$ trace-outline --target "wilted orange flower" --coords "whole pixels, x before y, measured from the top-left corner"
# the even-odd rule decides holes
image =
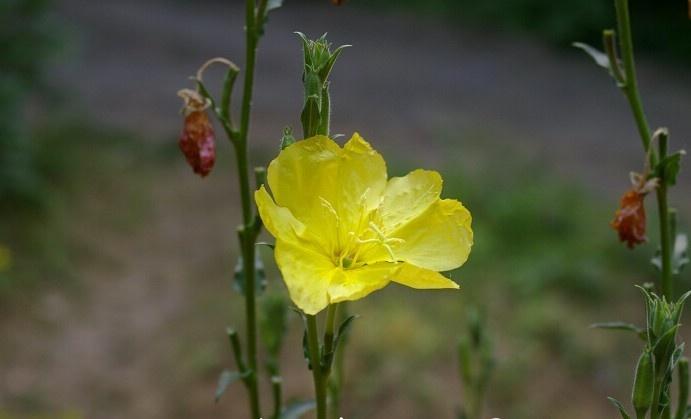
[[[629,248],[633,248],[637,245],[643,243],[647,240],[646,234],[646,217],[644,203],[645,196],[656,187],[659,179],[655,178],[646,181],[645,176],[632,172],[631,179],[634,186],[622,196],[619,209],[615,212],[615,217],[610,224],[618,233],[621,242],[625,242]]]
[[[179,146],[193,170],[196,173],[203,177],[209,174],[215,162],[215,139],[213,127],[206,112],[209,104],[198,92],[190,89],[182,89],[177,93],[184,101],[183,115],[185,115],[184,126],[179,141]]]

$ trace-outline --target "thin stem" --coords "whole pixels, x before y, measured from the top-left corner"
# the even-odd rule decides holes
[[[245,295],[246,323],[248,362],[249,375],[246,381],[250,399],[250,406],[253,419],[261,419],[259,396],[257,381],[257,333],[256,310],[256,303],[254,279],[255,269],[254,259],[255,249],[254,242],[256,235],[252,229],[241,227],[239,236],[242,249],[243,264],[245,276],[245,280],[244,291]]]
[[[236,149],[236,156],[240,181],[242,205],[243,221],[245,226],[249,226],[252,221],[251,199],[250,195],[249,182],[248,147],[247,148],[250,120],[250,115],[252,103],[253,85],[256,60],[256,54],[258,37],[256,32],[255,23],[255,5],[254,0],[246,0],[246,54],[242,104],[241,111],[241,121],[239,135],[239,140]]]
[[[338,306],[340,304],[330,304],[327,309],[327,314],[324,335],[324,354],[330,354],[334,349],[334,337],[335,323]],[[330,370],[330,365],[326,365],[327,371]]]
[[[661,253],[661,283],[662,293],[671,302],[674,294],[674,288],[671,265],[671,245],[668,200],[667,198],[668,190],[666,183],[663,180],[657,190],[657,200],[660,223],[660,237],[661,241],[660,245]]]
[[[242,357],[242,352],[241,347],[237,333],[234,329],[228,328],[227,332],[232,350],[236,364],[241,373],[244,373],[248,370]]]
[[[255,284],[255,243],[257,232],[253,225],[253,212],[251,203],[248,156],[248,142],[257,46],[258,39],[257,20],[263,17],[256,17],[255,0],[246,0],[246,25],[245,29],[246,43],[246,54],[240,127],[235,146],[236,157],[241,199],[243,222],[241,229],[240,240],[242,251],[245,280],[245,299],[247,346],[247,361],[250,372],[247,382],[252,418],[257,419],[261,418],[257,376],[257,330]]]
[[[628,0],[615,0],[620,46],[626,79],[623,89],[629,101],[642,142],[645,151],[648,152],[650,145],[650,130],[643,107],[638,87],[635,65],[630,19],[628,4]],[[651,164],[655,162],[654,153],[650,153]]]
[[[327,419],[326,388],[326,377],[323,372],[321,365],[319,344],[317,322],[315,315],[306,315],[306,321],[308,348],[310,357],[310,361],[312,369],[315,392],[317,419]]]
[[[274,407],[273,419],[280,419],[281,415],[282,405],[282,378],[278,376],[273,376],[271,379],[273,398],[274,404],[273,409]]]
[[[339,348],[334,355],[333,364],[328,384],[328,393],[331,410],[330,415],[331,419],[336,419],[340,418],[341,393],[344,380],[344,358],[345,348],[347,341],[346,336],[340,337]],[[341,322],[348,317],[348,313],[347,302],[343,302],[339,304],[338,316],[336,316]]]
[[[649,156],[649,164],[653,169],[657,162],[657,153],[650,149],[651,145],[651,138],[650,129],[643,108],[637,83],[629,12],[628,5],[628,0],[615,0],[621,52],[626,76],[626,83],[623,88],[629,102],[645,151]],[[658,207],[662,269],[661,278],[661,287],[662,293],[668,301],[672,301],[674,289],[671,268],[671,245],[667,191],[667,186],[662,178],[660,186],[656,190]],[[659,158],[664,158],[666,154],[666,144],[660,143]]]

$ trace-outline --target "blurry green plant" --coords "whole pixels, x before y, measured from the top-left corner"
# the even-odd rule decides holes
[[[463,398],[464,402],[460,409],[458,419],[482,419],[486,393],[495,364],[492,340],[488,334],[486,319],[476,308],[468,309],[467,329],[466,334],[459,338],[458,347],[459,373],[463,386]]]
[[[27,97],[40,83],[44,63],[57,46],[56,30],[49,17],[50,0],[5,0],[0,3],[0,208],[28,205],[33,206],[44,204],[43,191],[46,180],[42,175],[38,166],[35,147],[32,143],[25,127],[23,115]]]
[[[675,186],[684,150],[670,153],[668,149],[668,132],[665,127],[652,132],[645,113],[637,82],[629,4],[629,0],[615,0],[618,40],[613,29],[604,30],[602,40],[604,52],[585,44],[577,42],[573,45],[583,50],[601,67],[605,68],[628,100],[644,151],[644,169],[641,174],[631,173],[632,188],[625,193],[611,225],[618,233],[620,241],[626,242],[629,248],[646,241],[646,219],[644,199],[649,192],[656,191],[660,247],[650,261],[660,274],[658,288],[660,292],[659,296],[649,290],[653,285],[642,288],[646,304],[646,327],[642,329],[620,322],[599,324],[595,327],[630,330],[642,337],[645,342],[645,346],[637,364],[631,399],[636,418],[667,419],[673,417],[670,391],[674,370],[678,370],[679,399],[674,419],[687,419],[691,412],[688,407],[688,362],[682,359],[684,343],[677,343],[677,333],[680,326],[680,318],[684,303],[691,291],[676,299],[680,271],[688,263],[686,234],[677,234],[676,211],[668,206],[668,188]],[[630,418],[625,408],[619,401],[610,398],[624,419]]]

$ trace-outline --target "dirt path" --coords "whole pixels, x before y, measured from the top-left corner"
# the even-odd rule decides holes
[[[302,101],[299,43],[291,34],[297,29],[313,36],[327,31],[334,44],[352,43],[333,75],[334,128],[347,133],[357,129],[386,149],[435,162],[448,152],[448,147],[489,140],[500,144],[519,144],[537,154],[548,153],[565,175],[596,183],[617,186],[626,181],[608,175],[637,169],[640,146],[624,100],[606,75],[575,50],[557,51],[522,40],[441,26],[435,22],[406,16],[369,15],[352,7],[334,8],[327,1],[315,3],[296,2],[275,12],[260,49],[254,125],[255,138],[267,145],[276,141],[282,127],[290,123],[299,128],[297,117]],[[60,72],[62,82],[75,90],[98,119],[158,139],[168,138],[176,131],[178,102],[172,96],[199,64],[210,57],[222,55],[242,64],[242,10],[239,4],[205,1],[204,7],[192,6],[192,2],[126,1],[114,3],[87,3],[75,0],[62,0],[63,15],[80,31],[79,58]],[[665,124],[671,128],[675,147],[689,148],[691,127],[691,78],[682,70],[674,70],[643,59],[638,70],[652,125]],[[691,184],[691,170],[683,174],[686,186]]]
[[[194,353],[208,356],[181,366],[167,354],[180,354],[212,333],[220,333],[237,306],[227,314],[223,305],[230,251],[235,240],[230,227],[236,222],[234,195],[223,175],[201,182],[181,165],[154,173],[142,186],[142,203],[122,202],[116,198],[132,193],[124,189],[104,197],[96,184],[83,212],[90,215],[75,233],[87,249],[76,270],[86,283],[79,296],[55,291],[42,296],[1,326],[3,375],[0,381],[0,403],[40,411],[77,409],[88,419],[216,417],[231,404],[199,412],[210,392],[211,374],[227,354],[221,341]],[[328,31],[334,43],[353,43],[333,75],[334,125],[340,132],[360,131],[386,153],[416,159],[421,166],[453,160],[462,151],[450,151],[449,139],[519,145],[533,156],[553,155],[553,164],[565,176],[592,183],[595,190],[625,183],[623,173],[636,168],[639,147],[623,100],[604,74],[574,51],[556,52],[524,42],[442,27],[408,17],[371,16],[350,8],[333,9],[325,0],[318,5],[292,4],[272,15],[268,35],[262,44],[256,94],[255,137],[261,145],[274,145],[284,124],[296,122],[301,102],[299,43],[289,34],[296,29],[313,35]],[[97,2],[63,0],[59,6],[61,15],[76,30],[75,59],[57,70],[54,81],[80,98],[78,103],[100,122],[130,131],[152,141],[172,141],[179,126],[177,91],[203,60],[220,54],[236,59],[242,52],[242,13],[238,5],[209,2],[203,8],[188,2],[137,1]],[[674,132],[691,132],[691,82],[686,75],[643,62],[640,74],[653,121],[666,121]],[[111,216],[144,208],[144,225],[130,230],[108,224]],[[199,389],[190,394],[185,384],[201,374]],[[680,184],[691,185],[691,171],[687,170]],[[190,336],[191,342],[177,342],[176,335]],[[672,137],[690,148],[689,138]],[[205,318],[203,328],[195,328],[197,318]],[[500,154],[498,167],[511,156]]]

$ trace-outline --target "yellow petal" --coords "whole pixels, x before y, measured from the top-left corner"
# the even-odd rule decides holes
[[[382,156],[369,145],[358,133],[354,133],[349,141],[344,145],[342,163],[339,169],[339,184],[340,188],[339,207],[346,212],[361,212],[363,205],[366,212],[372,211],[378,207],[387,183],[386,165]]]
[[[439,199],[442,188],[442,179],[437,171],[416,170],[403,177],[395,177],[390,179],[386,187],[378,213],[380,219],[383,233],[387,233],[397,229],[419,216]]]
[[[391,247],[397,260],[407,262],[419,267],[436,271],[447,271],[460,267],[467,259],[473,243],[473,233],[471,227],[471,214],[459,201],[447,199],[437,201],[418,217],[388,235],[402,240],[398,242],[392,243]]]
[[[356,300],[364,297],[374,291],[381,289],[389,283],[392,276],[400,269],[401,265],[387,262],[383,262],[372,265],[368,265],[355,269],[337,269],[331,279],[328,290],[329,296],[332,303]]]
[[[406,286],[418,289],[440,289],[449,288],[458,289],[459,287],[457,283],[437,272],[430,270],[417,267],[408,263],[404,263],[402,267],[396,275],[391,279],[393,281]]]
[[[367,213],[377,207],[386,184],[386,167],[383,158],[364,140],[355,133],[342,149],[333,141],[325,136],[317,136],[299,141],[283,150],[270,164],[268,170],[268,182],[277,205],[288,208],[298,220],[305,224],[327,253],[333,253],[338,244],[347,242],[350,232],[356,233]]]
[[[265,227],[275,238],[285,241],[295,241],[297,236],[303,235],[306,226],[295,218],[289,209],[277,206],[263,185],[255,193],[255,201],[257,205],[260,216]]]
[[[268,170],[268,182],[277,205],[290,209],[296,217],[305,223],[315,210],[320,210],[319,197],[330,198],[337,189],[337,181],[336,177],[342,151],[338,145],[326,136],[316,136],[295,143],[280,152],[279,156],[270,163]]]
[[[316,314],[329,304],[328,287],[335,270],[335,266],[329,258],[309,247],[294,243],[277,240],[274,252],[275,259],[289,292],[290,297],[297,307],[307,314]]]

